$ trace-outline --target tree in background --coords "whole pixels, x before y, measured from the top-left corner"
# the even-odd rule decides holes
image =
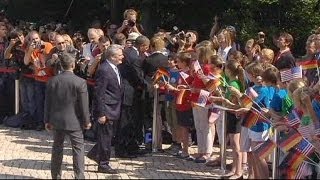
[[[214,16],[219,15],[221,26],[232,25],[237,29],[239,41],[244,42],[250,38],[256,37],[259,31],[264,31],[267,36],[267,45],[272,45],[272,37],[285,30],[291,33],[295,39],[294,42],[293,51],[296,56],[304,54],[304,46],[307,38],[315,28],[320,25],[319,6],[319,0],[216,0],[126,0],[75,0],[67,17],[64,17],[69,5],[72,0],[8,0],[4,1],[0,1],[0,8],[7,3],[7,13],[12,18],[38,22],[61,20],[61,17],[65,21],[70,23],[74,29],[86,29],[93,19],[99,19],[104,23],[109,19],[113,22],[119,24],[122,22],[122,17],[123,11],[127,8],[133,8],[139,12],[141,21],[148,35],[152,35],[159,27],[168,30],[172,30],[172,26],[176,26],[180,29],[193,29],[198,31],[200,35],[200,39],[208,39]]]

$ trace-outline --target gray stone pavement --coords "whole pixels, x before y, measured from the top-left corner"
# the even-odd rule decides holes
[[[18,129],[5,127],[0,124],[0,179],[50,179],[50,164],[52,140],[52,134],[45,131],[22,130]],[[159,153],[155,154],[150,154],[134,159],[123,159],[115,158],[112,154],[111,165],[112,167],[118,169],[119,174],[115,175],[112,175],[97,173],[97,165],[92,161],[85,157],[85,177],[88,179],[169,179],[198,179],[206,178],[215,179],[221,177],[216,173],[217,169],[207,167],[203,164],[199,164],[180,159],[177,158],[165,153]],[[73,178],[71,147],[69,141],[65,141],[65,146],[63,162],[63,178],[68,179]],[[93,145],[93,142],[85,142],[85,149],[87,153]],[[192,153],[196,152],[196,148],[192,147],[190,151]],[[218,155],[219,149],[214,147],[215,154]],[[228,163],[230,163],[230,158],[227,159]]]

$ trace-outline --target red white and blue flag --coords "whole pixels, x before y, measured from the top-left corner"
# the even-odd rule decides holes
[[[295,67],[287,70],[280,71],[280,73],[281,81],[284,82],[290,81],[294,79],[302,78],[302,68],[300,65],[299,67]]]

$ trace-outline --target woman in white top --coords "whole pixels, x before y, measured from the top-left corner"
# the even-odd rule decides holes
[[[229,53],[232,48],[231,36],[229,31],[225,29],[223,29],[218,35],[217,37],[219,45],[218,54],[219,55],[221,56],[225,63],[227,60],[227,58]]]

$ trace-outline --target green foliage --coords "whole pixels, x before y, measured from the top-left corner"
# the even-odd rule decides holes
[[[304,55],[304,47],[305,41],[314,29],[320,25],[320,21],[318,0],[197,0],[199,1],[191,0],[74,0],[74,3],[66,20],[71,21],[75,28],[86,27],[95,18],[105,21],[110,18],[111,2],[117,3],[116,9],[118,21],[115,21],[119,23],[123,20],[121,15],[124,9],[129,8],[133,8],[139,11],[141,21],[151,35],[157,28],[163,28],[169,30],[175,25],[182,29],[192,29],[198,31],[201,39],[207,39],[213,23],[213,19],[215,15],[219,15],[221,26],[232,25],[237,29],[239,41],[244,42],[250,38],[255,38],[259,31],[263,31],[266,33],[269,45],[272,46],[272,37],[282,31],[286,31],[292,34],[295,40],[293,52],[297,55]],[[32,21],[42,21],[61,20],[67,10],[71,0],[9,0],[8,11],[11,17]]]
[[[295,39],[294,44],[293,51],[296,55],[300,55],[304,54],[304,47],[305,41],[312,31],[320,24],[319,7],[317,7],[318,0],[231,0],[201,0],[197,1],[191,0],[126,0],[131,3],[129,7],[134,7],[140,9],[146,6],[151,9],[152,22],[148,22],[148,25],[155,24],[162,28],[170,30],[175,25],[182,29],[196,29],[201,35],[202,40],[207,38],[211,28],[214,16],[217,15],[220,17],[220,21],[223,27],[227,25],[233,25],[238,30],[238,37],[240,41],[244,42],[250,38],[256,38],[258,32],[263,30],[266,34],[268,39],[267,43],[272,47],[272,37],[283,31],[291,33]]]

